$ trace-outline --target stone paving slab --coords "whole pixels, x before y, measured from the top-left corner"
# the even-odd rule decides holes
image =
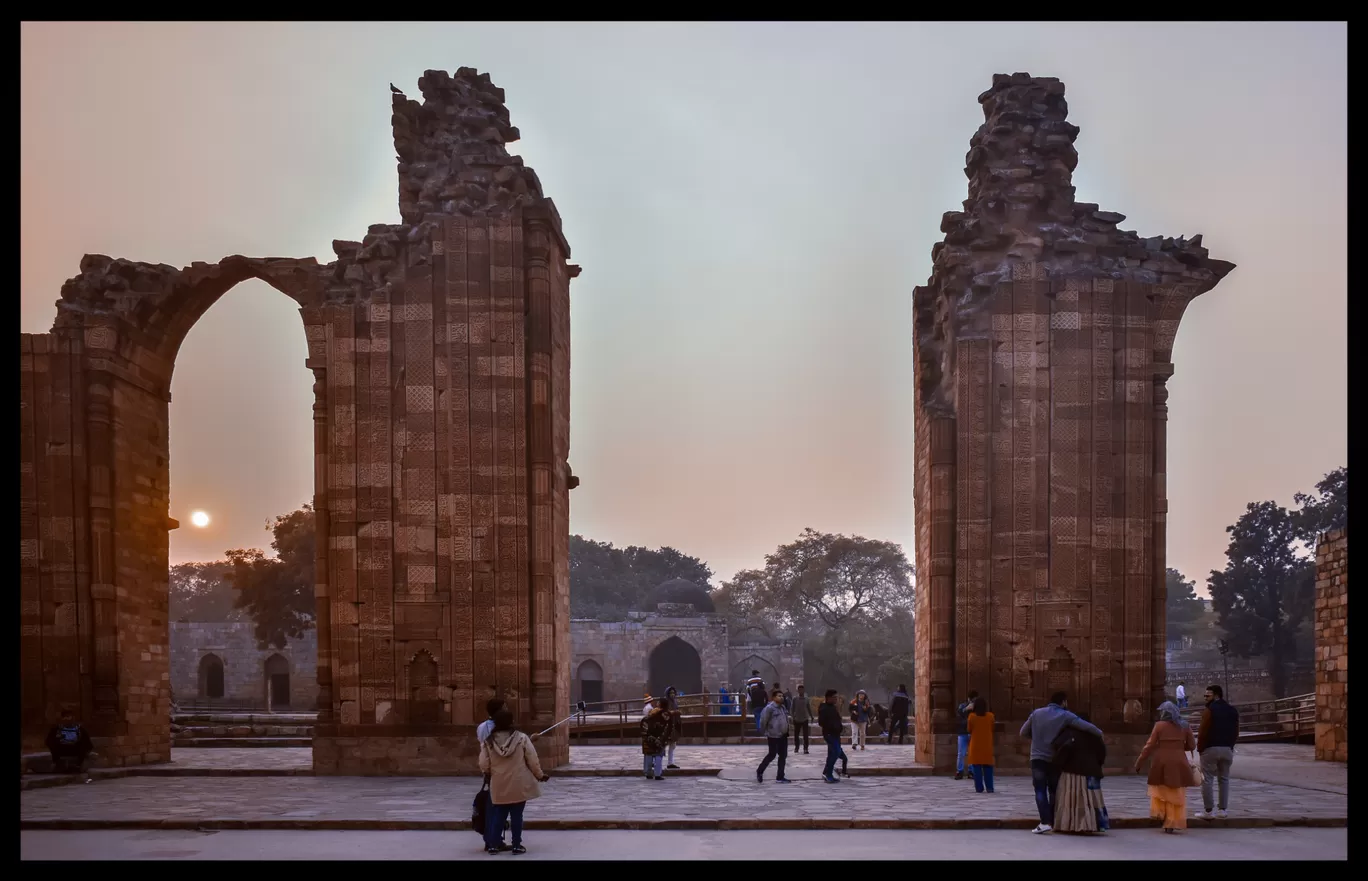
[[[710,777],[678,777],[655,782],[639,778],[553,778],[528,808],[528,829],[615,829],[1029,828],[1037,821],[1029,777],[1000,778],[996,794],[976,794],[971,784],[947,778],[851,778],[833,786],[809,776],[787,786]],[[98,828],[311,829],[468,829],[471,802],[481,783],[472,778],[300,777],[267,780],[226,777],[196,779],[131,777],[75,786],[21,792],[21,829]],[[1232,790],[1232,818],[1226,821],[1189,821],[1196,826],[1347,825],[1347,795],[1241,780]],[[1103,787],[1114,827],[1150,826],[1144,776],[1108,777]],[[1200,809],[1199,795],[1189,790],[1189,811]]]

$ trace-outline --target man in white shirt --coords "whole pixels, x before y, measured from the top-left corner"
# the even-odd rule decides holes
[[[1187,708],[1187,701],[1185,687],[1184,683],[1180,681],[1176,689],[1176,697],[1178,708]]]

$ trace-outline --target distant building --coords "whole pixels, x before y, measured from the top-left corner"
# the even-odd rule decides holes
[[[658,585],[624,622],[604,622],[593,619],[571,620],[572,699],[590,703],[636,700],[646,694],[661,695],[671,684],[682,694],[705,692],[714,695],[722,686],[734,693],[756,669],[768,685],[777,681],[792,691],[802,680],[802,641],[770,638],[753,629],[732,635],[724,615],[718,614],[705,588],[681,578]]]

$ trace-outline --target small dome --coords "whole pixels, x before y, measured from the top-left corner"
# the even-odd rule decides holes
[[[662,583],[648,592],[642,603],[642,611],[655,612],[659,604],[691,604],[697,613],[715,613],[715,606],[706,588],[682,578],[675,578]]]

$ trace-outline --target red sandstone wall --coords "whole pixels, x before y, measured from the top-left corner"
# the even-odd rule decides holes
[[[1348,721],[1347,671],[1347,528],[1330,532],[1322,536],[1317,548],[1317,570],[1314,626],[1316,661],[1316,728],[1315,757],[1319,760],[1347,762]]]

